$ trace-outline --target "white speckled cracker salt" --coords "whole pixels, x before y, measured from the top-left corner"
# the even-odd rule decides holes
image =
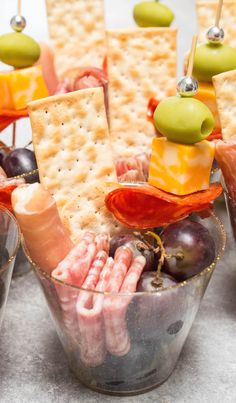
[[[215,89],[216,95],[217,104],[222,130],[222,136],[225,141],[230,138],[236,134],[236,70],[232,70],[215,76],[213,78],[213,84]]]
[[[71,68],[88,66],[101,67],[106,53],[105,36],[104,7],[104,0],[46,0],[48,19],[48,25],[50,37],[54,46],[56,55],[56,66],[58,74],[62,76],[65,71]]]
[[[209,28],[215,25],[216,14],[219,1],[211,1],[198,1],[196,5],[197,9],[197,14],[199,33],[199,42],[206,42],[206,34]],[[224,28],[225,34],[225,38],[224,43],[236,48],[236,0],[224,0],[224,1],[220,23],[220,27]]]
[[[93,88],[55,96],[36,101],[29,104],[29,113],[32,127],[34,147],[42,185],[54,195],[60,213],[71,233],[72,239],[79,238],[79,230],[94,229],[98,232],[110,230],[111,224],[114,220],[111,214],[101,212],[101,204],[104,203],[104,197],[100,202],[99,210],[94,200],[99,196],[95,189],[105,182],[117,182],[116,174],[112,156],[104,103],[103,88]],[[73,203],[81,195],[81,201]]]
[[[108,43],[109,96],[110,126],[112,145],[115,144],[114,151],[115,158],[124,157],[128,157],[150,149],[152,139],[155,134],[154,125],[147,120],[147,108],[150,98],[155,98],[159,100],[176,93],[176,29],[168,28],[135,28],[137,29],[125,30],[108,31],[107,35]]]

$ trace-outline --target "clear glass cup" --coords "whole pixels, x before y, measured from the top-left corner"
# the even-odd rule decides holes
[[[207,286],[217,263],[223,255],[226,238],[224,229],[220,220],[211,212],[206,218],[196,216],[196,220],[208,228],[214,238],[216,246],[216,257],[214,262],[198,275],[177,285],[155,292],[145,292],[129,294],[110,294],[84,290],[53,279],[32,262],[49,307],[57,332],[68,358],[69,366],[80,381],[88,387],[99,392],[117,395],[131,395],[143,393],[161,384],[171,375],[192,325]]]
[[[234,237],[235,241],[236,239],[236,203],[229,194],[225,188],[224,194],[227,210],[228,215],[230,220],[232,230]]]
[[[26,274],[30,271],[32,270],[32,266],[25,254],[24,250],[21,245],[20,245],[16,258],[13,272],[13,276],[14,278],[17,277],[22,276]]]
[[[0,207],[0,326],[1,326],[5,309],[11,279],[16,256],[20,243],[20,231],[17,223],[15,218],[8,210],[3,207]]]

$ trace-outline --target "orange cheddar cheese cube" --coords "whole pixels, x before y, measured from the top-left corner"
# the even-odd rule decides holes
[[[155,138],[152,143],[152,154],[149,169],[149,176],[148,183],[154,186],[169,193],[177,195],[185,195],[207,189],[209,186],[211,170],[215,152],[215,144],[206,140],[200,142],[193,145],[188,145],[180,144],[169,141],[165,138]]]
[[[195,94],[195,98],[203,102],[211,111],[215,119],[215,129],[221,130],[221,126],[220,121],[218,110],[216,100],[215,90],[214,89],[213,84],[209,83],[200,83],[199,85],[199,89],[196,95]]]
[[[18,110],[25,109],[28,102],[42,98],[47,97],[49,94],[43,77],[42,70],[41,66],[35,66],[27,68],[8,71],[0,72],[0,110]]]

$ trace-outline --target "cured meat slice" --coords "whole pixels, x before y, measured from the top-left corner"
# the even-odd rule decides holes
[[[236,136],[232,136],[230,140],[224,141],[218,141],[216,144],[216,159],[222,171],[227,189],[230,195],[235,202],[236,200],[236,177],[235,173],[236,157]]]
[[[94,290],[98,282],[100,274],[106,263],[108,256],[105,251],[99,251],[96,256],[90,269],[87,277],[83,284],[83,288],[89,291],[80,291],[77,301],[76,308],[78,322],[78,326],[80,334],[80,358],[87,366],[96,366],[101,364],[104,358],[104,347],[100,348],[100,344],[103,337],[101,323],[101,318],[92,316],[94,315],[94,309],[93,304],[94,294],[90,291]],[[89,315],[91,311],[93,315]],[[98,339],[98,345],[96,344]]]
[[[73,247],[73,244],[66,229],[60,219],[55,201],[49,192],[44,189],[39,183],[21,185],[12,192],[12,206],[24,237],[27,248],[32,259],[42,270],[50,274],[58,264],[70,251]]]
[[[129,181],[137,182],[141,181],[143,182],[147,181],[148,177],[149,165],[150,156],[146,153],[142,153],[134,157],[132,157],[125,159],[119,159],[116,163],[116,170],[119,183],[120,182],[131,182]]]
[[[25,181],[23,178],[15,179],[7,178],[5,173],[3,169],[0,167],[0,204],[12,211],[11,196],[11,195],[13,191],[16,187],[25,183]]]
[[[105,200],[106,206],[111,213],[122,223],[129,227],[136,228],[152,228],[167,225],[188,216],[190,213],[202,211],[208,208],[211,202],[222,193],[222,186],[216,183],[212,184],[209,189],[191,194],[186,196],[177,196],[163,191],[150,185],[143,183],[131,184],[123,185],[109,193]]]
[[[103,314],[105,329],[106,347],[108,351],[112,354],[117,355],[123,355],[127,353],[130,346],[128,342],[129,338],[126,327],[125,322],[125,314],[124,309],[118,310],[116,305],[122,304],[121,297],[118,295],[109,295],[105,296],[103,308]],[[116,250],[114,260],[114,264],[110,280],[106,289],[107,292],[114,293],[118,293],[123,283],[128,270],[132,262],[133,258],[133,253],[129,247],[126,246],[122,246]],[[120,340],[120,337],[121,332],[124,336],[124,340]],[[117,340],[119,340],[121,344],[117,346]],[[122,323],[122,329],[119,327]]]
[[[150,122],[154,124],[154,117],[153,119],[154,113],[155,111],[160,102],[156,99],[155,98],[151,98],[149,101],[147,109],[147,118]]]
[[[0,110],[0,132],[4,130],[6,128],[11,124],[17,121],[18,119],[23,118],[28,116],[28,114],[27,110],[14,111],[6,110]]]
[[[76,307],[78,322],[80,331],[81,345],[81,358],[86,365],[93,367],[101,365],[105,359],[106,353],[104,326],[102,313],[104,297],[103,292],[105,292],[110,279],[114,263],[113,258],[108,258],[101,272],[96,288],[97,294],[89,292],[83,291],[83,297],[79,296]]]
[[[52,276],[58,279],[62,279],[68,283],[80,287],[83,283],[86,277],[96,253],[95,236],[90,232],[86,232],[81,240],[58,265],[52,272]]]
[[[114,266],[113,268],[111,277],[106,289],[107,292],[119,292],[121,286],[123,282],[130,265],[133,259],[133,253],[131,249],[129,247],[125,246],[121,246],[116,250],[114,260]]]
[[[56,90],[56,94],[71,92],[84,89],[90,88],[103,87],[104,93],[104,97],[107,113],[108,111],[108,80],[107,75],[103,69],[92,67],[87,67],[83,68],[77,68],[71,69],[66,72],[64,80],[59,84]]]
[[[49,95],[54,95],[59,84],[58,78],[56,72],[54,62],[54,54],[52,49],[47,44],[42,42],[41,44],[40,42],[40,50],[41,50],[39,59],[36,63],[36,65],[41,65],[44,79],[49,92]]]
[[[105,297],[103,312],[104,318],[107,350],[112,354],[118,356],[122,356],[128,353],[130,349],[130,338],[126,321],[126,313],[129,305],[132,300],[132,296],[128,295],[122,295],[122,293],[132,293],[136,291],[137,284],[146,263],[146,259],[142,256],[138,256],[133,261],[131,265],[120,289],[121,295],[113,295]]]
[[[109,251],[109,236],[106,234],[100,234],[95,237],[95,242],[97,251],[105,251],[107,254]]]

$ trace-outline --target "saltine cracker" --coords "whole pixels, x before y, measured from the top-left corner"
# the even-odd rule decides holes
[[[236,70],[232,70],[215,76],[213,76],[213,84],[215,89],[217,105],[222,129],[222,136],[225,141],[236,135]]]
[[[101,68],[106,52],[105,32],[104,9],[104,0],[46,0],[46,4],[48,19],[48,24],[49,34],[55,50],[55,57],[56,69],[60,77],[70,68],[92,66]]]
[[[129,157],[144,151],[150,151],[152,139],[155,135],[155,129],[152,123],[147,120],[147,110],[149,99],[154,98],[160,100],[176,93],[176,29],[172,28],[137,28],[128,30],[113,30],[107,32],[108,56],[109,94],[110,129],[112,145],[115,145],[114,150],[114,155],[116,159],[120,157]]]
[[[108,182],[117,183],[116,173],[112,155],[105,110],[103,89],[101,87],[83,90],[65,94],[57,95],[30,103],[28,108],[30,117],[33,135],[33,143],[42,185],[52,193],[56,200],[60,215],[70,231],[73,240],[77,240],[80,236],[82,230],[89,229],[98,232],[111,232],[119,229],[119,225],[109,212],[105,211],[104,202],[105,196],[101,190],[103,183]]]

